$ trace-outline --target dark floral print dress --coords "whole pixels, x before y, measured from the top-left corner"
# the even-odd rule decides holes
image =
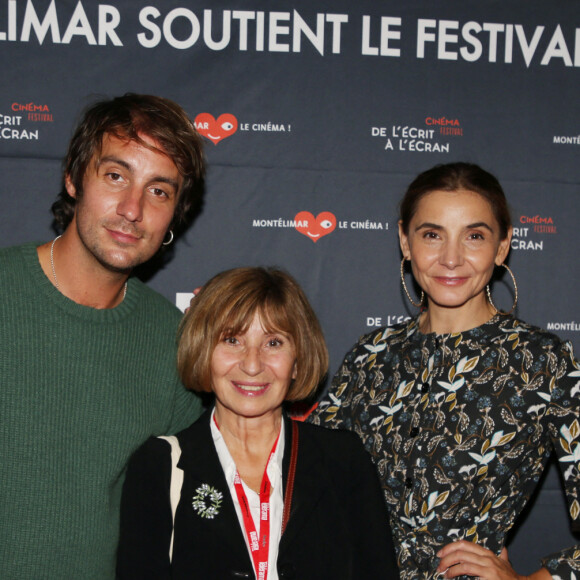
[[[420,333],[416,319],[391,328],[383,328],[362,337],[344,361],[329,390],[308,421],[330,427],[358,432],[378,469],[389,509],[402,579],[433,578],[438,562],[436,554],[443,545],[458,539],[472,540],[499,554],[511,527],[531,496],[553,451],[558,457],[573,525],[580,523],[580,365],[574,360],[571,343],[507,315],[499,314],[483,325],[462,333],[442,335]],[[580,569],[580,547],[574,547],[542,559],[542,563],[555,577],[570,578]]]

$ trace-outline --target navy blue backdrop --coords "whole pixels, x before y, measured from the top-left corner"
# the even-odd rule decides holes
[[[172,260],[150,278],[150,285],[180,305],[188,303],[190,292],[219,270],[240,265],[282,265],[303,284],[321,319],[330,348],[332,373],[357,337],[376,325],[391,324],[413,313],[400,290],[398,274],[397,202],[415,174],[437,163],[461,160],[475,162],[499,176],[512,206],[515,233],[509,263],[519,281],[520,297],[517,313],[524,320],[552,330],[579,345],[578,277],[580,150],[580,7],[576,0],[525,0],[347,1],[215,0],[211,2],[114,0],[103,3],[66,0],[3,0],[0,4],[0,173],[3,179],[1,223],[5,245],[54,237],[49,208],[60,187],[61,158],[82,108],[96,99],[130,91],[163,95],[183,104],[206,139],[209,168],[204,209],[192,228],[176,243]],[[570,533],[558,473],[552,468],[536,501],[509,546],[511,559],[522,574],[537,567],[537,557],[577,541]],[[505,278],[493,288],[495,303],[506,308],[512,303],[512,290]]]

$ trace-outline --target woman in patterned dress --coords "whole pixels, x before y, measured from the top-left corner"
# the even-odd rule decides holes
[[[553,451],[558,455],[572,522],[580,522],[579,484],[580,478],[580,371],[570,343],[498,310],[493,303],[489,283],[496,267],[503,266],[515,280],[505,264],[512,235],[511,221],[503,189],[495,177],[474,164],[456,163],[438,166],[419,175],[410,185],[400,207],[399,235],[402,254],[401,277],[405,293],[421,311],[415,318],[391,328],[382,328],[362,337],[345,359],[324,399],[308,419],[317,424],[356,431],[371,454],[380,475],[389,511],[402,579],[433,578],[521,578],[510,565],[505,548],[506,535],[531,496]],[[541,559],[541,568],[528,578],[573,578],[580,565],[580,548],[570,548]],[[420,290],[420,300],[414,299],[405,284],[404,262],[410,262],[412,274]]]

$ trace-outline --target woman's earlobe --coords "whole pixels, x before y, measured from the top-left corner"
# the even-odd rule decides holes
[[[508,257],[511,243],[511,235],[508,235],[505,239],[501,241],[498,250],[495,261],[496,266],[501,266],[505,261]]]
[[[404,231],[402,223],[399,219],[398,226],[399,243],[402,255],[404,259],[410,261],[411,258],[408,240],[408,237]]]

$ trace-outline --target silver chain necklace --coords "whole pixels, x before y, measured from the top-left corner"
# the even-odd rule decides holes
[[[56,242],[62,235],[58,235],[52,242],[50,250],[50,262],[53,276],[56,288],[60,291],[59,286],[58,280],[56,275],[54,263],[54,247]],[[126,297],[128,283],[126,280],[124,287],[123,295],[122,300]]]

